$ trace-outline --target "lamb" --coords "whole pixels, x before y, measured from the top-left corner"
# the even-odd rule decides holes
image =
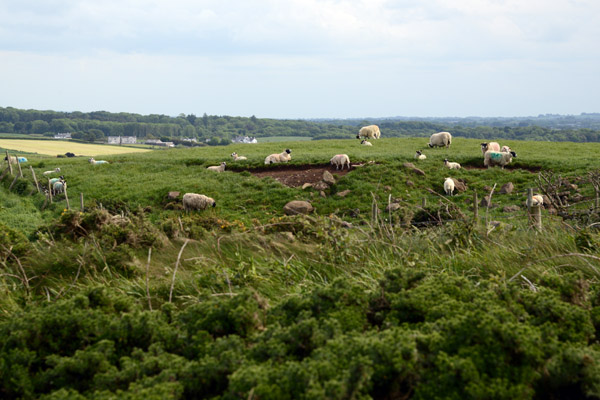
[[[93,158],[89,158],[88,161],[92,164],[94,165],[109,164],[109,162],[105,160],[96,160]]]
[[[459,163],[455,162],[449,162],[448,159],[445,159],[444,162],[445,166],[450,169],[461,169],[461,165]]]
[[[446,194],[452,196],[455,188],[455,184],[453,179],[449,177],[447,177],[444,182],[443,184],[444,190]]]
[[[503,152],[487,151],[484,156],[484,165],[488,168],[495,165],[500,165],[504,170],[504,166],[510,163],[513,157],[516,158],[517,156],[514,151],[507,152]]]
[[[226,162],[222,162],[219,166],[210,166],[206,168],[209,170],[219,172],[225,172]]]
[[[422,154],[423,153],[419,150],[417,150],[415,155],[415,159],[420,160],[424,160],[426,159],[426,155]]]
[[[333,156],[330,161],[331,165],[335,165],[336,166],[336,170],[339,170],[338,169],[341,164],[341,168],[343,171],[344,165],[348,164],[347,165],[349,170],[350,168],[350,161],[348,155],[344,154],[339,154],[334,156]]]
[[[372,142],[371,144],[368,140],[364,139],[363,139],[360,144],[361,144],[361,145],[372,146]]]
[[[544,203],[542,195],[537,194],[532,196],[531,206],[543,206]]]
[[[247,157],[243,156],[239,156],[236,152],[233,152],[231,155],[234,161],[240,161],[247,160]]]
[[[512,151],[509,146],[504,145],[500,150],[500,152],[510,152]]]
[[[44,170],[43,175],[50,175],[54,173],[59,173],[60,171],[60,167],[59,169],[58,167],[53,170],[45,171]]]
[[[446,148],[450,147],[452,139],[451,133],[447,132],[439,132],[431,135],[429,144],[428,144],[430,148],[437,147],[435,146],[440,147],[445,146]]]
[[[214,207],[216,206],[216,201],[212,198],[201,194],[191,193],[185,193],[183,196],[183,203],[184,209],[187,213],[191,210],[203,210],[209,207],[209,206]]]
[[[481,143],[481,148],[483,156],[488,151],[500,151],[500,145],[496,142],[490,142],[488,143]]]
[[[52,184],[53,195],[56,195],[64,192],[67,186],[67,185],[66,181],[62,180],[58,180]]]
[[[370,125],[361,128],[357,136],[357,139],[360,139],[362,137],[372,139],[379,139],[381,134],[380,131],[379,127],[376,125]]]
[[[291,160],[291,150],[287,148],[284,152],[277,154],[272,154],[266,157],[264,163],[267,164],[278,163],[283,162],[287,162]]]

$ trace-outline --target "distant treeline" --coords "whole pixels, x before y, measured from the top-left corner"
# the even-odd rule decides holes
[[[92,141],[101,139],[105,136],[135,136],[139,138],[193,138],[219,140],[222,144],[238,136],[264,137],[271,136],[303,136],[315,139],[354,138],[360,126],[375,124],[380,126],[383,137],[425,137],[437,131],[450,131],[454,136],[472,138],[490,139],[600,142],[600,114],[582,114],[578,116],[567,116],[547,115],[530,118],[408,118],[402,117],[379,119],[325,120],[285,120],[250,117],[214,116],[204,115],[200,117],[191,114],[174,117],[156,114],[144,115],[128,113],[112,113],[104,111],[85,112],[66,112],[27,110],[0,107],[0,133],[39,134],[49,136],[63,132],[72,132],[77,137]]]

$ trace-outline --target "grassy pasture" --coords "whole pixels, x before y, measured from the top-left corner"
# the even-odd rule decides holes
[[[44,155],[54,156],[71,152],[77,155],[88,156],[112,155],[116,154],[144,152],[149,150],[137,148],[120,146],[78,143],[69,141],[49,140],[29,140],[7,139],[0,139],[0,148],[8,149],[12,152],[36,153]]]

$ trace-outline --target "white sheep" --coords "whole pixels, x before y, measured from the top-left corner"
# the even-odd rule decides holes
[[[62,179],[60,179],[52,184],[53,195],[56,195],[64,192],[67,186],[67,182]]]
[[[488,143],[481,143],[481,148],[483,156],[488,151],[500,151],[500,145],[496,142],[490,142]]]
[[[461,169],[461,165],[459,163],[455,162],[449,162],[448,159],[445,159],[444,162],[445,166],[450,169]]]
[[[15,156],[8,156],[11,158],[7,158],[7,156],[5,156],[4,159],[5,161],[9,160],[9,163],[12,164],[23,163],[28,161],[27,158],[23,157]]]
[[[543,206],[544,202],[543,200],[543,196],[539,194],[537,194],[532,196],[531,206]]]
[[[218,172],[225,172],[226,162],[222,162],[219,166],[211,166],[207,167],[208,170]]]
[[[54,173],[59,173],[60,171],[60,167],[59,169],[58,167],[53,170],[45,171],[44,170],[43,175],[50,175]]]
[[[513,157],[516,158],[517,156],[514,151],[506,152],[501,152],[487,151],[484,156],[484,165],[488,168],[495,165],[500,165],[504,170],[504,166],[510,163]]]
[[[109,164],[109,162],[105,160],[96,160],[93,158],[89,158],[88,161],[92,164],[94,165]]]
[[[363,145],[368,146],[372,146],[372,142],[371,144],[368,140],[364,139],[363,139],[360,144]]]
[[[291,150],[287,148],[284,152],[277,154],[272,154],[266,157],[264,163],[267,164],[278,163],[283,162],[287,162],[291,160]]]
[[[357,136],[357,139],[360,139],[362,137],[372,139],[379,139],[381,134],[380,131],[379,127],[376,125],[370,125],[361,128]]]
[[[336,166],[336,170],[339,170],[338,169],[341,164],[341,168],[343,171],[344,165],[347,165],[349,170],[350,168],[350,160],[347,154],[339,154],[334,156],[333,156],[330,161],[331,165],[335,165]]]
[[[452,137],[450,133],[448,132],[439,132],[431,135],[429,144],[428,144],[430,148],[436,147],[441,147],[443,146],[447,148],[451,145]]]
[[[209,207],[209,206],[213,207],[217,206],[215,200],[210,197],[201,194],[191,193],[184,194],[182,199],[185,212],[189,212],[191,210],[203,210]]]
[[[444,190],[446,194],[452,196],[455,188],[455,184],[453,179],[449,177],[447,177],[444,182],[443,184]]]
[[[415,159],[420,160],[425,160],[427,158],[426,155],[422,154],[423,153],[419,150],[417,150],[415,155]]]
[[[500,152],[510,152],[512,151],[510,147],[505,145],[500,149]]]
[[[247,160],[247,157],[243,156],[239,156],[236,152],[233,152],[231,155],[234,161],[240,161]]]

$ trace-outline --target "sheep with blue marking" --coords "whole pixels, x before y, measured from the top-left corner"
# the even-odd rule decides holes
[[[88,160],[91,164],[96,165],[109,164],[109,162],[105,160],[96,160],[92,157],[93,158],[89,158]]]
[[[484,156],[484,164],[488,169],[493,166],[500,165],[503,170],[504,166],[510,163],[512,159],[517,157],[517,155],[514,151],[506,152],[487,151]]]

